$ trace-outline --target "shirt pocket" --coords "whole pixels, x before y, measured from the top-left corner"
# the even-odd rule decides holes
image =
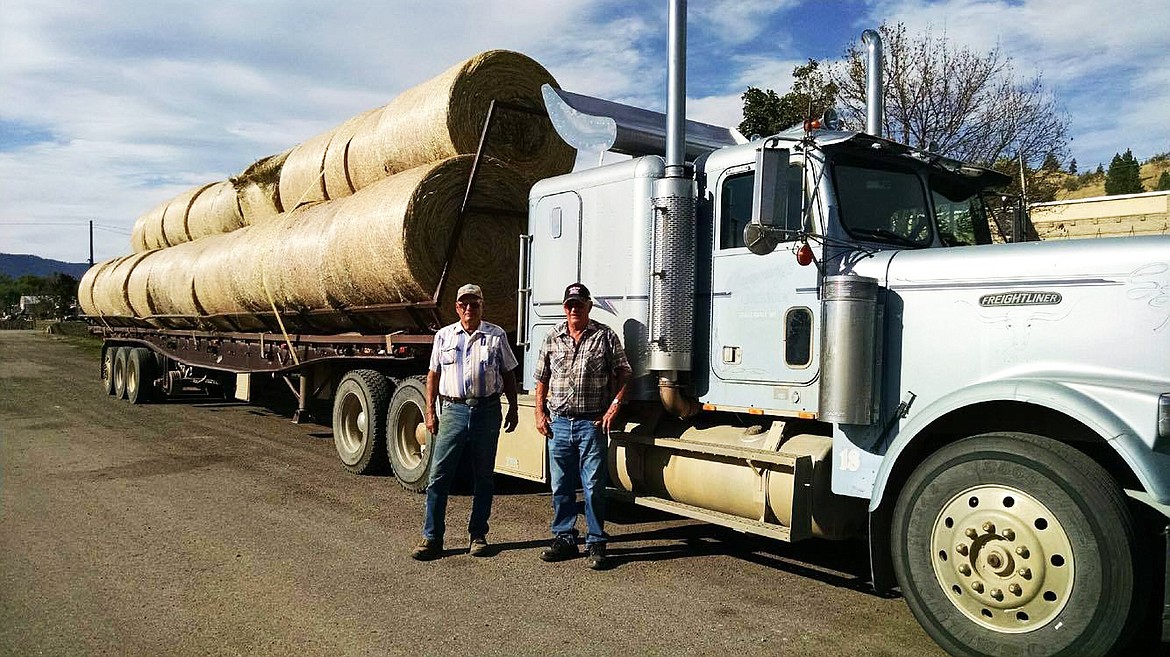
[[[458,359],[458,347],[443,348],[439,354],[439,363],[442,365],[451,365],[456,363]]]

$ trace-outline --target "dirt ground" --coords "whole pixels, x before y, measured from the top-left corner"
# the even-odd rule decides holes
[[[424,498],[401,489],[392,477],[360,477],[345,472],[336,458],[329,426],[290,423],[285,410],[206,400],[136,406],[103,395],[98,382],[98,352],[77,340],[27,331],[0,331],[0,655],[101,655],[464,655],[942,655],[899,599],[878,597],[867,589],[865,547],[857,542],[783,544],[617,505],[610,530],[615,569],[590,572],[581,559],[554,565],[538,561],[552,511],[545,487],[500,477],[490,537],[497,554],[480,560],[461,553],[470,498],[453,497],[448,514],[448,556],[432,563],[414,562],[407,554],[420,535]]]

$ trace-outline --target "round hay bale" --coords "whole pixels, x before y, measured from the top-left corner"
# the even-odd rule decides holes
[[[279,196],[285,211],[293,210],[302,203],[308,203],[325,200],[326,194],[323,168],[326,150],[332,137],[332,130],[315,136],[293,148],[281,168],[279,174]]]
[[[350,179],[358,190],[388,175],[457,155],[476,152],[491,100],[506,101],[535,109],[543,108],[540,86],[546,83],[557,87],[555,79],[540,64],[523,54],[504,50],[492,50],[472,57],[430,80],[405,91],[378,112],[376,125],[372,120],[363,121],[350,143],[348,157]],[[488,153],[504,161],[532,180],[568,172],[574,163],[574,150],[558,137],[547,118],[498,108]]]
[[[244,224],[239,203],[234,186],[230,182],[222,181],[211,185],[195,198],[188,213],[187,226],[192,239],[198,239],[212,235],[227,233],[242,228]]]
[[[154,207],[136,220],[131,239],[132,248],[134,252],[139,252],[168,246],[165,240],[163,226],[164,214],[172,199],[168,199]]]
[[[163,237],[166,245],[172,246],[193,240],[188,227],[188,219],[191,207],[197,198],[213,184],[204,184],[190,189],[173,198],[167,206],[164,212],[162,221]]]
[[[131,274],[141,261],[153,252],[147,251],[120,257],[101,271],[95,280],[94,291],[94,299],[95,305],[102,315],[120,317],[134,317],[135,314],[130,304],[127,284]]]
[[[349,177],[347,155],[351,140],[362,124],[372,116],[375,123],[379,115],[380,108],[366,111],[346,121],[332,131],[330,140],[325,152],[323,164],[326,199],[336,199],[353,194],[356,189]]]
[[[282,217],[282,222],[279,243],[274,245],[263,263],[265,280],[274,294],[274,300],[282,310],[300,311],[329,308],[331,304],[322,274],[325,246],[334,236],[334,217],[339,207],[334,202],[302,206]],[[313,230],[307,230],[300,225],[309,221]]]
[[[241,241],[246,241],[252,227],[245,227],[233,232],[210,236],[201,241],[207,242],[194,269],[194,281],[195,295],[206,314],[213,315],[239,313],[242,309],[235,296],[232,282],[234,270],[247,264],[233,261],[233,246]]]
[[[473,156],[460,156],[400,173],[363,189],[351,197],[331,202],[337,206],[322,262],[324,282],[336,305],[348,307],[430,300],[438,283],[463,198]],[[518,244],[526,208],[528,186],[522,175],[497,160],[485,159],[480,167],[472,206],[515,213],[469,212],[465,218],[439,309],[444,322],[455,321],[454,293],[465,281],[480,284],[491,309],[488,319],[508,329],[514,327]],[[306,217],[301,226],[312,226]]]
[[[279,182],[282,167],[292,149],[263,158],[253,163],[240,175],[229,179],[236,191],[244,223],[250,225],[260,223],[275,216],[284,211],[280,196]]]
[[[95,283],[103,271],[119,259],[115,258],[96,263],[85,272],[79,282],[78,299],[83,314],[93,316],[100,315],[99,309],[95,301],[94,294]]]
[[[152,297],[149,282],[155,267],[159,262],[166,259],[169,250],[164,248],[147,252],[145,256],[131,272],[127,280],[127,296],[130,308],[134,316],[143,319],[159,314],[159,303]]]

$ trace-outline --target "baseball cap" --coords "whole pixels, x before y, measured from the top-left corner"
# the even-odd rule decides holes
[[[456,299],[461,299],[466,296],[473,296],[482,300],[483,296],[481,288],[477,285],[468,283],[460,287],[457,293]]]
[[[589,289],[583,284],[578,282],[570,285],[565,289],[563,304],[571,300],[590,301],[591,297]]]

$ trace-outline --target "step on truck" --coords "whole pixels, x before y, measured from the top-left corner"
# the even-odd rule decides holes
[[[1109,655],[1170,637],[1169,559],[1170,491],[1170,236],[993,244],[988,195],[1008,181],[1000,174],[881,138],[880,40],[870,31],[867,130],[859,133],[812,125],[749,142],[731,130],[685,120],[685,1],[671,3],[667,115],[546,87],[546,110],[562,138],[581,150],[610,150],[630,158],[535,183],[516,273],[519,311],[514,341],[525,391],[533,391],[536,354],[545,335],[563,319],[561,292],[567,283],[584,280],[594,292],[594,317],[619,333],[635,371],[632,394],[610,439],[610,494],[622,500],[780,540],[866,538],[875,590],[900,590],[920,624],[945,649],[955,655]],[[423,383],[437,319],[434,302],[354,309],[351,318],[363,331],[344,334],[289,333],[274,312],[269,331],[178,330],[97,324],[105,339],[101,376],[107,391],[135,402],[207,390],[249,400],[259,382],[284,381],[299,402],[295,418],[305,420],[315,400],[331,401],[334,442],[345,469],[364,474],[389,466],[405,489],[423,491],[430,468]],[[546,441],[533,427],[533,396],[521,394],[521,427],[500,437],[496,471],[536,481],[548,481]],[[378,333],[379,316],[410,314],[419,328]]]

